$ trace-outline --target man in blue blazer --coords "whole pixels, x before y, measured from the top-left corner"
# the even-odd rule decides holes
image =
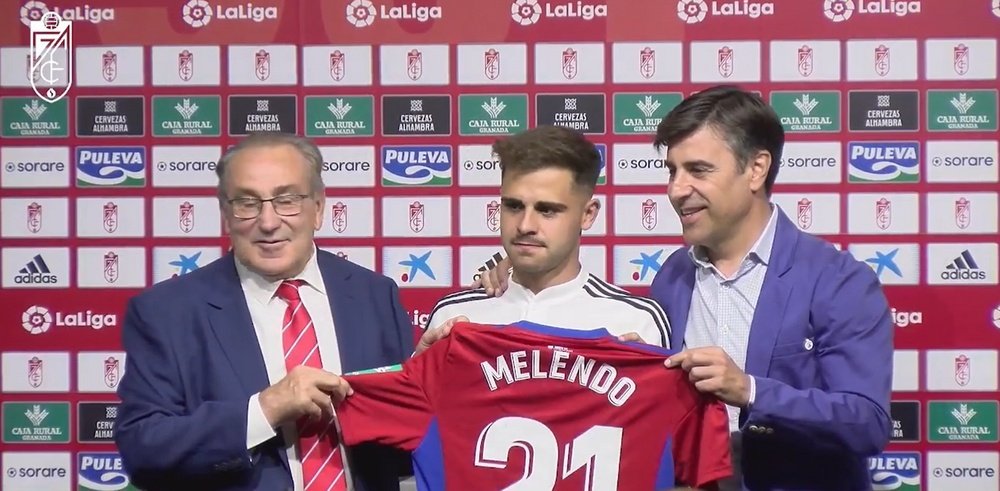
[[[686,350],[668,359],[667,366],[685,369],[699,390],[713,394],[729,405],[737,474],[743,473],[721,489],[778,490],[871,490],[867,459],[887,446],[891,430],[890,407],[893,333],[889,307],[875,273],[866,265],[820,239],[798,230],[781,209],[769,202],[780,163],[785,134],[775,113],[759,97],[733,87],[714,87],[689,97],[667,115],[657,129],[656,146],[667,148],[666,164],[670,172],[669,198],[679,216],[688,248],[678,250],[668,258],[652,282],[651,295],[666,309],[673,328],[672,346],[684,344]]]
[[[413,350],[412,326],[398,299],[398,289],[392,280],[317,248],[312,237],[322,223],[325,187],[321,178],[322,157],[313,143],[290,134],[260,134],[248,136],[224,155],[218,165],[220,203],[233,252],[196,271],[157,284],[129,301],[122,334],[128,365],[118,391],[122,402],[114,435],[132,483],[145,489],[281,490],[312,491],[323,479],[303,464],[314,454],[300,447],[300,422],[333,424],[333,398],[343,397],[349,389],[335,374],[401,363]],[[334,489],[399,490],[397,471],[405,469],[409,457],[379,446],[341,447],[334,438],[329,457],[347,464],[345,472],[330,478],[336,482]],[[300,363],[290,363],[294,346],[302,347],[305,339],[311,343]],[[299,318],[305,310],[308,322],[294,323],[286,319]],[[291,328],[303,330],[289,339],[284,332]],[[288,288],[298,292],[293,299],[287,295]],[[313,468],[329,469],[327,461]]]

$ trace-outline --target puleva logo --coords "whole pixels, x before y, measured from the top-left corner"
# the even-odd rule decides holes
[[[91,186],[139,187],[145,186],[146,154],[146,147],[136,146],[127,147],[77,147],[76,152],[77,185],[82,187]]]
[[[80,490],[120,491],[127,490],[135,490],[136,488],[130,485],[130,479],[124,471],[121,457],[118,453],[108,452],[86,452],[78,454],[79,463],[78,482]]]
[[[849,182],[878,182],[882,183],[893,182],[917,182],[919,178],[919,142],[850,142],[848,146],[849,164]]]
[[[427,146],[384,146],[381,153],[382,167],[382,184],[389,186],[450,186],[452,182],[451,172],[452,164],[452,148],[447,145],[431,145]]]
[[[869,464],[872,482],[874,490],[911,491],[920,490],[921,477],[920,470],[920,454],[916,452],[887,452],[875,457],[869,457]]]

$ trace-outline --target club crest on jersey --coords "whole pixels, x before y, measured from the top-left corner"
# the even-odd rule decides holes
[[[409,228],[415,233],[419,233],[424,229],[425,219],[424,213],[425,209],[425,205],[417,201],[415,201],[409,205]]]
[[[342,233],[346,231],[348,223],[347,220],[347,205],[339,201],[331,206],[331,214],[332,228],[338,233]]]
[[[26,209],[26,217],[27,229],[32,233],[37,233],[41,231],[42,225],[42,206],[36,202],[31,202]]]
[[[875,218],[876,224],[881,230],[886,230],[890,227],[892,215],[891,205],[891,201],[883,197],[876,202],[876,211]]]
[[[342,51],[336,50],[329,54],[329,71],[331,78],[335,81],[341,81],[346,74],[345,55]]]
[[[500,52],[492,48],[484,52],[484,74],[488,80],[496,80],[500,75]]]
[[[102,223],[104,230],[108,233],[113,233],[117,230],[119,221],[118,216],[118,205],[113,202],[108,202],[103,207],[103,218]]]
[[[653,199],[648,199],[641,203],[641,224],[646,230],[651,231],[654,229],[657,223],[657,204]]]
[[[731,77],[734,71],[734,50],[727,46],[723,46],[718,51],[718,69],[720,74],[725,78]]]
[[[27,380],[30,386],[34,388],[39,388],[43,383],[43,361],[36,356],[28,360],[27,365]]]
[[[262,49],[255,53],[255,75],[258,80],[263,81],[268,80],[270,73],[270,65],[271,57],[270,53]]]
[[[655,62],[655,51],[649,47],[645,47],[640,51],[639,62],[639,69],[640,75],[644,78],[649,79],[654,76],[656,67]]]
[[[955,201],[955,222],[957,227],[961,229],[967,229],[971,223],[971,202],[962,197]]]
[[[804,77],[808,77],[813,73],[814,63],[814,49],[804,44],[802,47],[798,48],[797,67],[799,74]]]
[[[109,388],[116,388],[120,379],[120,361],[116,358],[110,355],[104,362],[104,379],[105,385]]]
[[[956,383],[960,386],[967,386],[971,380],[971,360],[964,354],[955,358],[954,367],[954,374]]]
[[[186,201],[179,205],[179,219],[178,223],[181,230],[185,233],[189,233],[193,231],[194,227],[195,212],[194,205],[187,201]]]
[[[489,230],[493,232],[498,232],[500,227],[499,222],[499,218],[500,204],[495,200],[494,200],[486,204],[486,224]]]
[[[953,64],[955,72],[959,75],[967,75],[969,68],[969,47],[963,44],[960,44],[954,47]]]
[[[890,70],[890,49],[884,45],[880,45],[875,48],[874,55],[875,53],[874,64],[875,70],[878,75],[883,77],[889,74]]]
[[[117,77],[118,72],[117,59],[117,54],[113,51],[109,50],[102,54],[102,77],[109,83],[114,81]]]
[[[181,80],[186,81],[190,81],[194,74],[193,57],[194,59],[193,53],[186,49],[178,53],[178,75]]]
[[[566,79],[574,79],[578,73],[578,52],[572,48],[568,48],[562,52],[562,73]]]
[[[422,53],[416,49],[412,49],[407,54],[407,75],[411,80],[416,81],[420,79],[422,75]]]
[[[119,277],[119,256],[115,253],[110,251],[104,255],[104,268],[103,268],[105,280],[109,283],[114,283]]]
[[[810,228],[813,222],[813,202],[807,198],[803,198],[797,202],[797,221],[800,228],[805,230]]]

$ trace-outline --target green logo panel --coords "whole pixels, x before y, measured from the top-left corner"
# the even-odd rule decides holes
[[[3,404],[2,412],[4,429],[3,438],[3,443],[66,443],[70,441],[70,426],[69,419],[70,407],[69,403],[37,402],[16,403],[8,402]]]
[[[927,106],[928,122],[927,126],[929,131],[998,131],[998,90],[930,90],[927,94]]]
[[[614,134],[652,134],[656,132],[656,127],[668,112],[680,103],[683,98],[682,93],[617,93],[613,95]]]
[[[517,133],[527,129],[528,121],[528,95],[459,95],[459,101],[460,135],[466,136],[483,135],[504,135]]]
[[[998,422],[998,401],[930,401],[928,409],[928,441],[933,442],[962,443],[971,443],[998,442],[997,426]]]
[[[15,138],[24,137],[68,137],[68,101],[64,98],[53,103],[48,103],[38,98],[26,97],[3,97],[0,106],[0,113],[2,113],[2,136]]]
[[[841,128],[841,94],[836,91],[823,91],[797,92],[771,92],[771,105],[777,114],[785,131],[791,133],[808,133],[839,132]]]
[[[221,132],[220,121],[221,121],[220,96],[153,96],[153,135],[160,136],[195,137],[219,136]]]
[[[306,135],[312,137],[337,137],[370,136],[374,135],[374,98],[370,96],[344,96],[340,97],[308,96],[305,100]]]

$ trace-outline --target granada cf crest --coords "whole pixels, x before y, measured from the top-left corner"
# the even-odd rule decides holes
[[[971,363],[969,358],[963,354],[955,358],[954,369],[955,381],[960,386],[967,386],[971,380]]]
[[[957,228],[964,229],[968,228],[971,222],[971,202],[963,197],[955,201],[955,221]]]
[[[116,358],[110,355],[104,362],[104,381],[106,386],[113,389],[116,388],[120,379],[120,361]]]
[[[181,80],[186,81],[190,81],[193,76],[193,53],[186,49],[178,54],[178,75]]]
[[[119,222],[118,213],[118,205],[113,202],[107,202],[103,208],[103,219],[102,223],[104,230],[108,233],[113,233],[117,230]]]
[[[409,205],[409,227],[414,233],[418,233],[422,231],[424,227],[424,215],[425,205],[419,202],[414,202]]]
[[[185,233],[189,233],[193,231],[194,225],[194,205],[187,201],[186,201],[179,205],[179,228]]]
[[[341,50],[334,50],[329,57],[329,66],[331,78],[335,81],[342,81],[346,74],[345,55]]]
[[[30,386],[38,389],[43,383],[43,361],[36,356],[28,360],[27,380]]]
[[[655,64],[655,51],[649,47],[646,47],[640,51],[639,62],[639,69],[640,75],[644,78],[649,79],[654,76],[656,67]]]
[[[813,222],[813,202],[807,198],[803,198],[797,202],[797,221],[798,225],[801,229],[806,230],[810,228]]]
[[[263,81],[268,80],[270,73],[270,64],[271,58],[270,53],[262,49],[255,53],[255,75],[258,80]]]
[[[488,80],[496,80],[500,75],[500,52],[492,48],[484,52],[484,74]]]
[[[72,84],[73,56],[72,21],[64,19],[54,12],[44,12],[48,9],[40,2],[28,2],[22,9],[22,19],[28,21],[30,32],[30,49],[27,56],[28,64],[27,78],[36,96],[49,103],[53,103],[65,96]],[[32,5],[43,13],[40,20],[30,20],[30,16],[25,16],[25,11]],[[48,88],[44,91],[38,82],[43,80]],[[65,54],[65,61],[61,58]]]
[[[654,229],[657,223],[657,204],[653,199],[648,199],[641,203],[641,224],[646,230],[651,231]]]
[[[726,78],[732,76],[734,69],[734,51],[727,46],[724,46],[718,50],[718,68],[720,75]]]
[[[113,82],[117,77],[118,72],[117,61],[117,55],[115,52],[108,50],[102,56],[102,77],[108,82]]]
[[[562,52],[562,73],[566,79],[572,79],[576,77],[578,73],[578,60],[577,51],[571,48],[568,48]]]
[[[891,202],[884,197],[876,202],[876,209],[875,222],[879,229],[886,230],[891,226]]]
[[[104,255],[104,278],[109,283],[113,283],[119,278],[119,256],[115,253],[111,251]]]
[[[954,47],[954,59],[953,64],[955,72],[959,75],[965,75],[968,73],[969,65],[969,47],[963,44],[960,44]]]
[[[797,64],[797,69],[800,75],[804,77],[809,77],[813,72],[814,64],[813,49],[807,45],[804,45],[798,49]]]
[[[33,202],[28,205],[26,210],[27,220],[27,228],[32,233],[37,233],[41,231],[42,225],[42,206],[35,202]]]
[[[890,70],[890,49],[884,45],[879,45],[875,50],[875,65],[874,65],[876,73],[880,76],[885,76],[889,74]]]
[[[412,49],[407,54],[407,75],[411,80],[416,81],[422,76],[422,53],[416,49]]]
[[[331,206],[331,212],[332,228],[338,233],[342,233],[346,231],[348,223],[347,221],[346,204],[339,201]]]
[[[500,226],[499,221],[500,204],[495,200],[494,200],[486,204],[486,225],[490,231],[495,232],[499,231]]]

